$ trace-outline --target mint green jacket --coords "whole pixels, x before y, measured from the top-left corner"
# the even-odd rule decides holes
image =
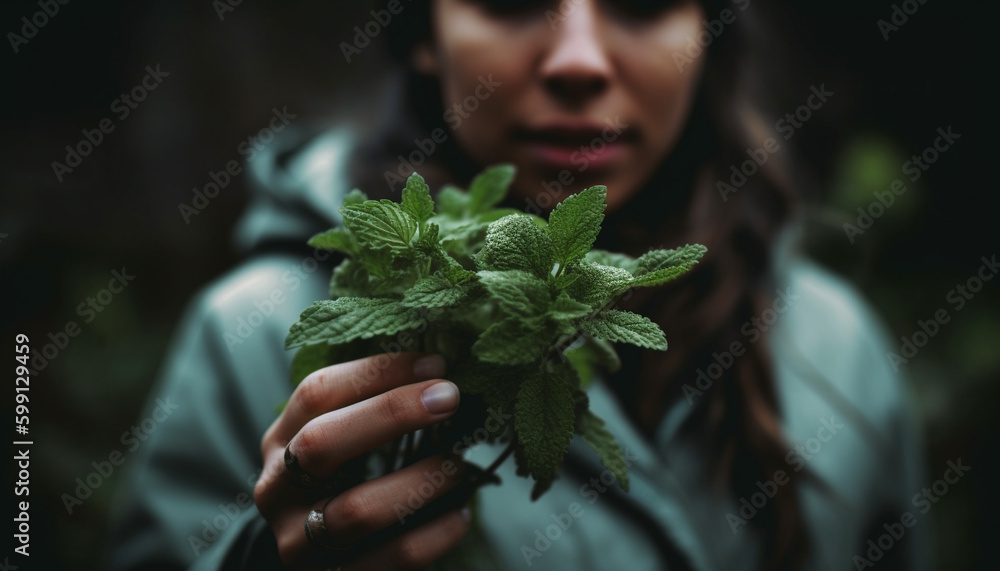
[[[481,490],[477,512],[478,524],[468,541],[484,559],[474,568],[583,570],[754,569],[762,545],[750,521],[771,494],[799,493],[813,549],[809,570],[868,568],[925,568],[922,537],[930,525],[912,497],[928,484],[902,381],[889,364],[887,339],[872,312],[852,287],[794,252],[794,234],[777,246],[775,313],[761,316],[766,321],[787,440],[798,450],[787,457],[789,472],[806,468],[823,481],[787,488],[781,475],[758,484],[761,492],[745,499],[716,494],[705,475],[706,460],[697,433],[679,429],[702,393],[713,390],[710,366],[686,379],[688,397],[669,410],[652,442],[643,438],[600,380],[589,387],[592,406],[624,448],[630,465],[631,492],[621,493],[587,447],[575,439],[562,476],[541,500],[530,502],[529,482],[514,475],[512,460],[498,470],[504,484]],[[258,254],[205,288],[189,305],[149,401],[169,397],[180,406],[139,450],[125,490],[119,495],[106,568],[119,570],[176,569],[264,569],[275,551],[268,526],[252,504],[252,487],[261,467],[260,439],[290,392],[288,373],[292,353],[283,350],[283,337],[304,307],[326,297],[329,274],[308,249],[302,254]],[[255,193],[235,238],[246,251],[266,242],[304,243],[310,235],[338,223],[339,192],[350,187],[345,175],[352,139],[350,132],[332,130],[283,161],[274,160],[281,147],[247,165]],[[879,539],[906,511],[915,515],[916,525],[904,528],[903,538]],[[468,452],[467,459],[485,466],[499,454],[497,446],[481,445]],[[747,326],[744,346],[756,341],[755,326]]]

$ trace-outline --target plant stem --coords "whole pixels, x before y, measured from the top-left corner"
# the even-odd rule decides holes
[[[514,452],[515,442],[512,437],[512,440],[506,448],[490,466],[485,470],[484,475],[492,475],[507,458]]]

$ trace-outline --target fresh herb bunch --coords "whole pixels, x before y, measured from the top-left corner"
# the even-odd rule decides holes
[[[302,347],[293,360],[292,381],[297,384],[309,372],[333,363],[400,349],[440,353],[449,361],[449,377],[464,395],[460,413],[421,436],[418,447],[415,434],[389,447],[390,454],[407,453],[403,463],[452,449],[452,444],[483,425],[489,411],[513,411],[512,429],[490,434],[486,441],[509,443],[504,453],[479,479],[497,481],[492,472],[512,452],[516,458],[518,475],[533,477],[532,499],[536,499],[552,485],[575,433],[591,446],[627,492],[628,478],[621,451],[601,419],[590,412],[585,386],[596,369],[615,371],[621,366],[611,341],[664,351],[668,346],[662,330],[646,317],[613,308],[615,301],[630,288],[662,285],[687,272],[706,251],[697,243],[672,250],[656,249],[636,258],[591,248],[604,218],[606,187],[594,186],[564,200],[550,214],[548,220],[495,206],[503,200],[516,171],[510,164],[488,168],[473,180],[467,192],[446,185],[433,199],[423,178],[415,173],[408,179],[400,202],[370,200],[357,188],[347,195],[340,210],[344,225],[312,237],[310,246],[346,254],[330,280],[330,300],[317,301],[302,313],[286,338],[286,349]]]

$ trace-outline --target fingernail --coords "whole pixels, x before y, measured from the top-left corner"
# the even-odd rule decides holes
[[[446,364],[444,358],[440,355],[429,355],[420,358],[414,362],[413,369],[413,374],[420,380],[424,380],[444,376],[446,369]]]
[[[422,396],[422,401],[429,413],[438,414],[451,411],[458,407],[459,399],[459,392],[456,385],[448,381],[444,381],[433,385],[423,391]]]
[[[463,508],[459,513],[463,520],[467,523],[471,520],[471,513],[469,509],[467,508]]]

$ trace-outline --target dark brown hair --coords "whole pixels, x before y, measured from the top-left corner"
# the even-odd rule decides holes
[[[667,353],[623,348],[623,370],[609,379],[609,385],[647,438],[652,438],[667,407],[685,397],[682,386],[696,387],[697,372],[705,369],[736,340],[746,348],[692,405],[696,408],[684,427],[704,437],[712,477],[720,487],[728,486],[739,498],[753,495],[756,482],[771,480],[777,470],[785,470],[794,481],[804,476],[788,469],[774,374],[766,336],[747,344],[740,328],[770,305],[775,295],[771,277],[774,242],[796,210],[798,201],[792,188],[790,167],[780,161],[788,151],[773,156],[741,187],[723,197],[715,182],[728,181],[731,167],[747,160],[746,148],[757,148],[767,135],[764,106],[781,86],[773,76],[772,56],[778,51],[755,2],[740,13],[735,4],[702,2],[709,20],[728,7],[739,13],[735,22],[711,42],[697,97],[677,145],[638,196],[607,217],[598,247],[636,255],[654,247],[667,247],[697,242],[708,246],[708,253],[694,271],[667,287],[638,291],[621,305],[655,319],[664,329],[671,346]],[[384,172],[396,172],[399,155],[407,156],[413,149],[413,138],[443,125],[440,87],[435,79],[409,73],[401,99],[412,123],[400,128],[398,116],[386,122],[386,129],[358,164],[357,179],[365,189],[386,188]],[[801,507],[793,484],[789,493],[779,493],[749,522],[766,536],[761,563],[768,569],[800,569],[809,549]],[[404,64],[415,43],[431,36],[430,0],[416,0],[406,5],[406,25],[390,26],[388,41],[391,52]],[[466,183],[483,165],[473,165],[450,138],[420,170],[433,187],[444,182]]]

